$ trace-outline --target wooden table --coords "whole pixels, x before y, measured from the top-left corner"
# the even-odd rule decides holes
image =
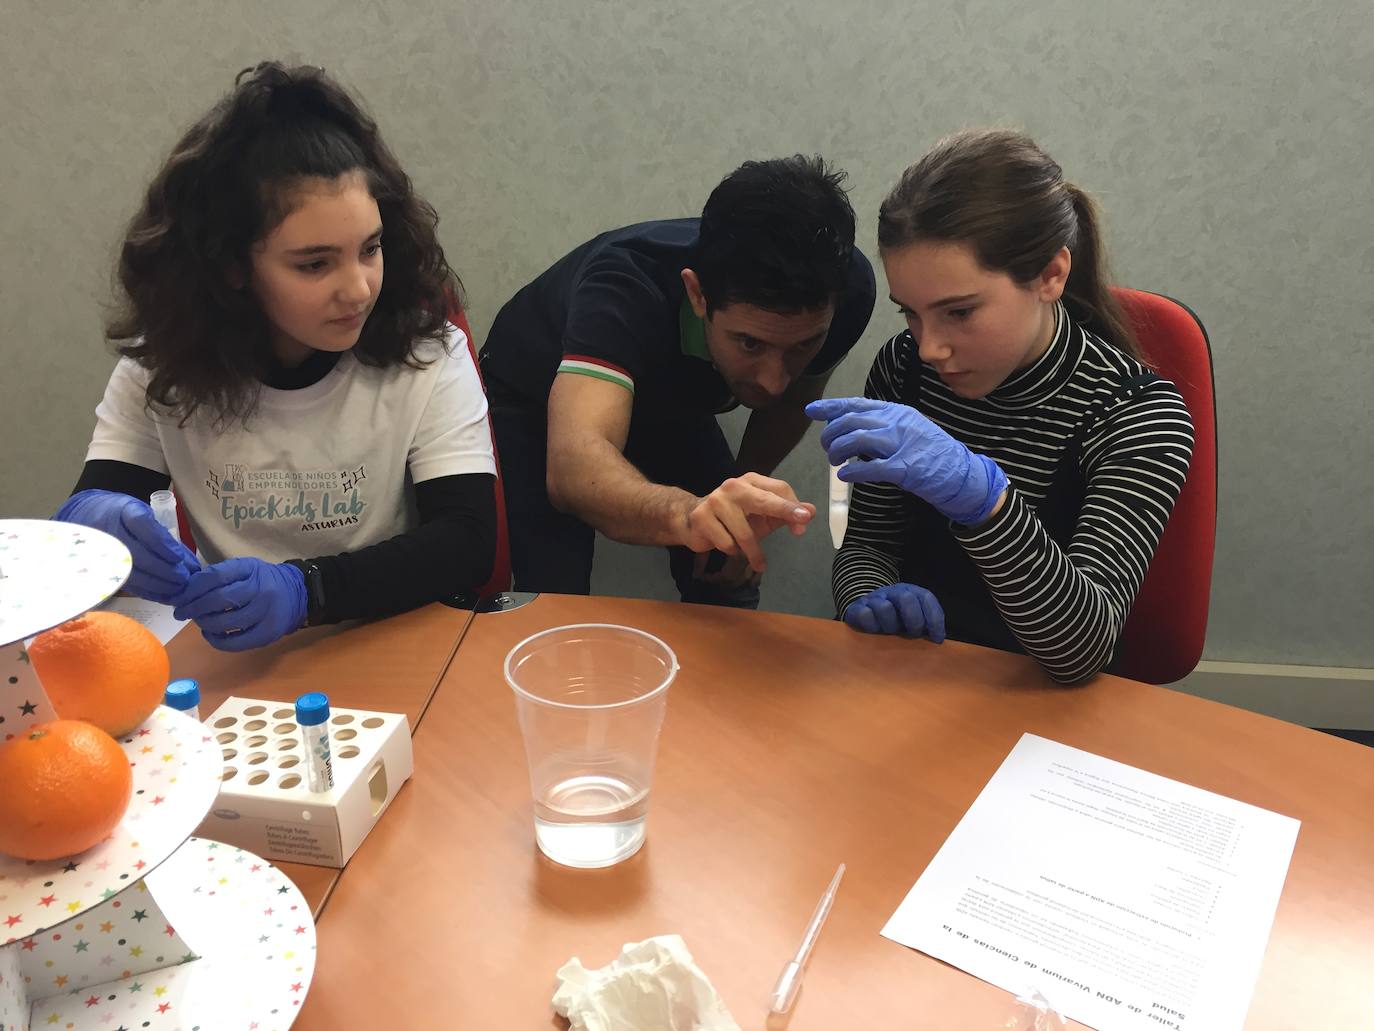
[[[405,713],[414,732],[473,617],[471,611],[436,604],[372,623],[301,630],[272,646],[241,653],[220,652],[212,648],[191,624],[168,643],[172,678],[193,677],[199,681],[202,697],[199,713],[206,718],[230,695],[288,703],[307,691],[325,691],[333,706]],[[317,917],[339,877],[339,869],[278,861],[277,865],[299,886]]]
[[[1374,957],[1374,750],[1191,696],[1105,676],[1081,688],[1055,688],[1027,658],[964,646],[864,636],[828,621],[642,601],[544,596],[521,610],[477,617],[416,735],[414,780],[354,857],[319,924],[319,964],[296,1028],[516,1029],[562,1027],[549,1008],[556,968],[575,954],[591,967],[609,962],[625,942],[680,932],[744,1029],[764,1028],[768,992],[838,861],[849,870],[812,961],[791,1024],[794,1029],[1001,1028],[1012,1012],[1011,996],[946,965],[880,937],[879,930],[1021,734],[1028,731],[1298,818],[1303,822],[1247,1025],[1249,1029],[1370,1027],[1368,976]],[[652,793],[646,845],[636,857],[612,869],[578,872],[547,862],[534,847],[525,759],[502,661],[509,648],[528,634],[562,623],[623,622],[659,635],[675,649],[683,668],[671,691]],[[1053,842],[1011,841],[1007,848],[1053,848]]]

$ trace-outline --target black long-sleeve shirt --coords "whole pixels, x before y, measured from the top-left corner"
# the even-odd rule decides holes
[[[306,556],[319,567],[323,583],[324,608],[313,616],[316,622],[328,623],[392,614],[478,588],[490,577],[496,550],[495,479],[487,473],[471,473],[435,477],[413,485],[418,526],[361,549],[329,555]],[[123,461],[99,459],[87,462],[74,490],[99,489],[120,492],[146,500],[153,491],[170,487],[170,475]],[[301,389],[315,384],[333,369],[340,355],[321,352],[296,369],[275,368],[265,382],[278,390]]]

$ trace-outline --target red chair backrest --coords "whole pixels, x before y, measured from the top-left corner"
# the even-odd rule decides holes
[[[512,578],[508,527],[501,475],[500,456],[496,452],[495,437],[492,431],[490,415],[488,415],[488,423],[497,469],[497,477],[495,482],[496,526],[496,555],[491,577],[478,593],[484,599],[510,590]],[[462,330],[467,339],[470,356],[481,382],[481,373],[474,338],[462,307],[455,305],[450,308],[449,321]]]
[[[183,507],[178,503],[177,510],[177,516],[180,541],[193,553],[198,553],[198,548],[190,525]]]
[[[1194,423],[1194,445],[1189,472],[1123,630],[1120,649],[1113,673],[1155,684],[1173,683],[1192,671],[1201,657],[1206,633],[1215,540],[1217,489],[1217,453],[1215,399],[1210,343],[1198,317],[1183,304],[1161,295],[1118,287],[1112,289],[1133,328],[1149,364],[1179,388]]]

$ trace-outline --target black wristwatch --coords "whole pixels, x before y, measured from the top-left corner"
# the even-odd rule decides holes
[[[307,595],[307,609],[306,626],[319,626],[325,615],[325,596],[323,576],[319,566],[312,560],[289,560],[288,564],[293,565],[303,573]]]

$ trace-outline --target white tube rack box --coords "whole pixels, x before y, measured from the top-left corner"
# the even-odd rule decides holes
[[[309,791],[304,743],[292,704],[231,696],[203,722],[220,746],[223,762],[217,799],[195,834],[254,852],[269,859],[342,868],[391,803],[414,769],[410,731],[405,715],[332,708],[328,722],[334,786],[325,792]]]

